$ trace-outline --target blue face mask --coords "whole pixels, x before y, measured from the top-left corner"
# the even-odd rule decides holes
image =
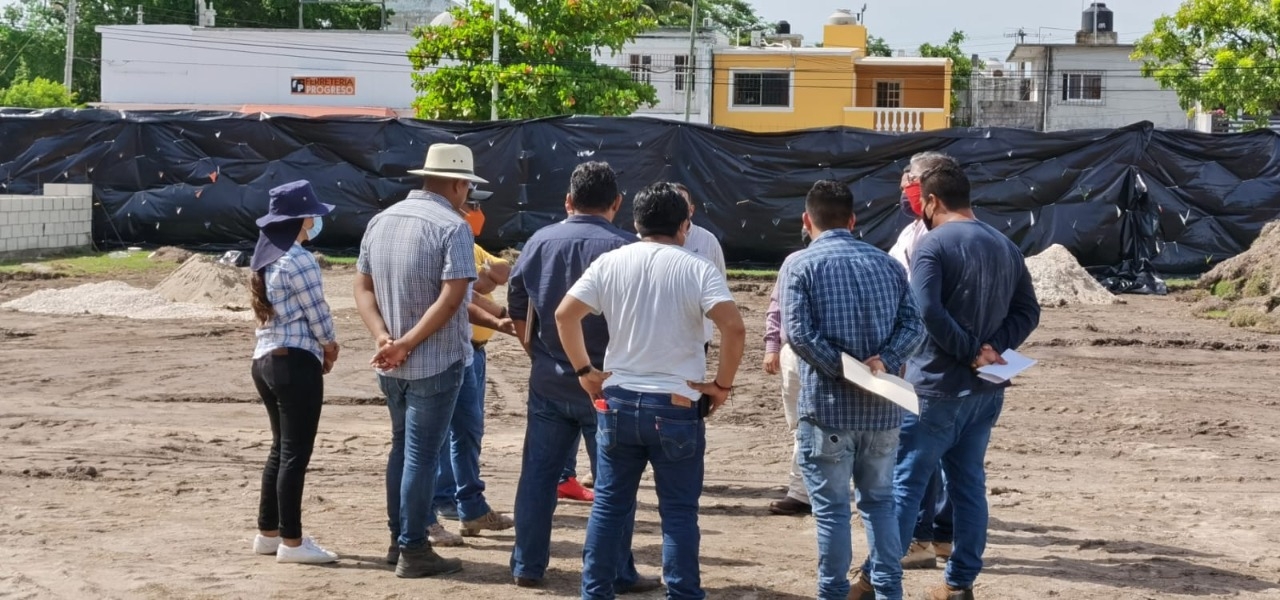
[[[306,231],[308,241],[313,241],[319,236],[323,229],[323,217],[313,217],[313,226]]]

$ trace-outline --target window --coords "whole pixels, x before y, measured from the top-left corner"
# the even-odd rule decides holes
[[[791,108],[791,74],[787,72],[733,72],[732,77],[732,107]]]
[[[1024,102],[1032,100],[1032,80],[1024,78],[1020,82],[1019,99]]]
[[[1103,95],[1103,75],[1098,72],[1071,72],[1062,74],[1062,101],[1067,102],[1090,103],[1101,103]]]
[[[887,81],[877,80],[875,84],[876,95],[875,96],[875,107],[880,108],[901,108],[902,102],[902,81]]]
[[[652,56],[648,55],[641,55],[631,54],[629,58],[630,73],[633,81],[643,83],[651,83],[652,65]]]
[[[695,84],[694,72],[696,61],[690,61],[688,55],[676,55],[674,58],[674,65],[676,70],[675,91],[683,91],[694,88]]]

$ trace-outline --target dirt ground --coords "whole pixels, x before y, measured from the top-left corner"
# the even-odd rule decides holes
[[[326,281],[346,350],[328,382],[327,402],[307,485],[303,522],[307,532],[344,557],[335,567],[283,565],[251,553],[259,475],[269,442],[265,413],[256,402],[248,374],[253,335],[248,325],[193,322],[147,322],[85,316],[51,317],[0,311],[0,598],[535,598],[576,596],[587,505],[563,503],[557,513],[551,569],[544,589],[531,592],[511,586],[508,568],[512,532],[490,533],[446,554],[464,559],[465,571],[441,579],[399,580],[380,561],[386,542],[383,472],[390,428],[366,361],[369,345],[350,298],[351,272],[334,270]],[[1280,339],[1190,317],[1189,305],[1170,298],[1127,297],[1128,305],[1049,309],[1024,352],[1042,361],[1011,389],[988,458],[992,522],[986,567],[975,592],[981,599],[1280,598]],[[790,447],[774,380],[759,369],[767,284],[740,282],[735,285],[753,340],[734,400],[708,427],[707,475],[701,514],[703,583],[711,599],[794,600],[814,597],[816,556],[813,519],[769,516],[765,508],[784,484]],[[513,339],[491,343],[484,466],[491,504],[510,510],[520,467],[527,361]],[[644,484],[634,549],[642,572],[659,573],[661,541],[652,484]],[[0,282],[0,301],[43,287],[73,285],[84,281]],[[907,591],[912,596],[941,579],[938,570],[908,572]],[[867,547],[859,525],[853,533],[858,560]]]

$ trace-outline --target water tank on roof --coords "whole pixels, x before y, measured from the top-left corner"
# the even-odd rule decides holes
[[[784,20],[777,22],[776,33],[780,35],[788,35],[791,33],[791,29],[790,24]]]
[[[827,25],[852,25],[857,24],[857,19],[849,10],[843,9],[839,9],[827,18]]]
[[[1082,16],[1082,26],[1081,31],[1094,34],[1111,32],[1115,31],[1114,26],[1114,13],[1102,2],[1094,2],[1084,12]]]

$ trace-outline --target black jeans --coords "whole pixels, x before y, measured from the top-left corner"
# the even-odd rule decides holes
[[[302,537],[301,508],[305,475],[312,452],[321,412],[323,395],[323,367],[319,359],[309,351],[293,348],[279,349],[252,362],[252,378],[268,413],[272,434],[272,444],[269,456],[263,471],[258,522],[259,529],[265,531],[279,529],[281,537],[293,539]]]

